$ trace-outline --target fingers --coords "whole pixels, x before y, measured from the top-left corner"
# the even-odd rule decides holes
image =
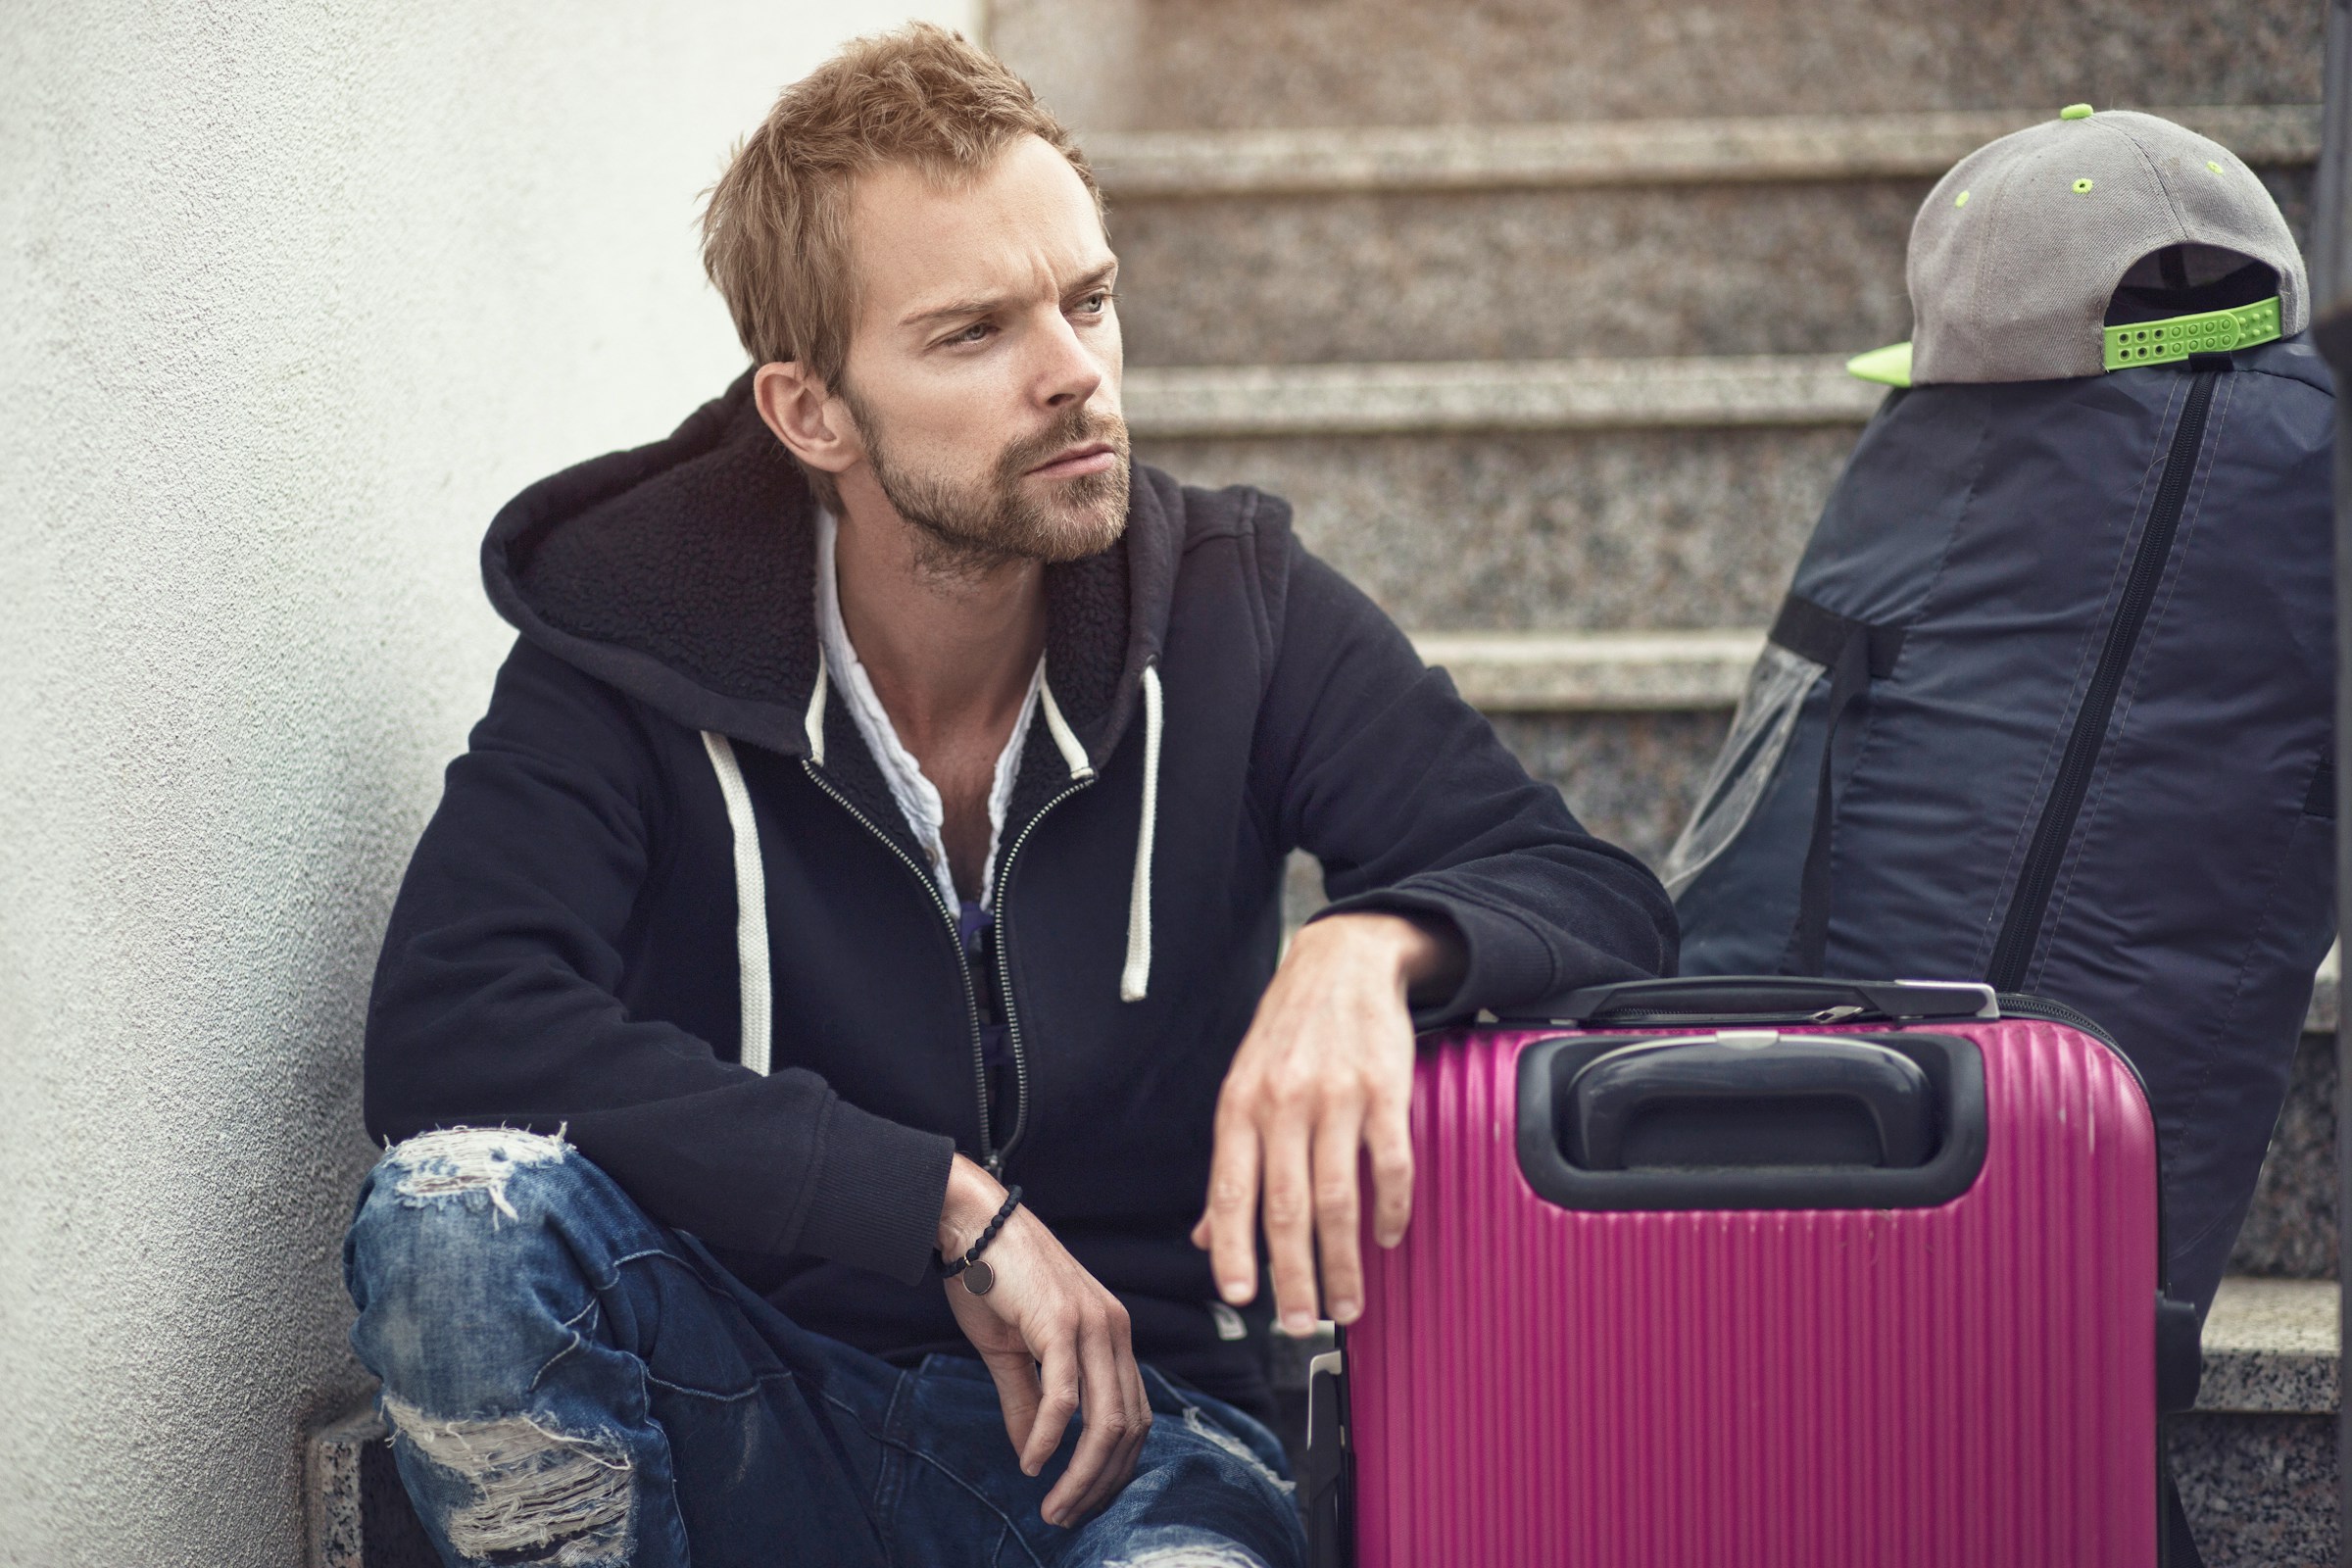
[[[1374,1193],[1374,1232],[1377,1245],[1392,1249],[1400,1243],[1411,1218],[1414,1169],[1410,1131],[1408,1091],[1377,1099],[1364,1125],[1364,1141],[1368,1148]]]
[[[1041,1512],[1048,1523],[1059,1525],[1090,1510],[1087,1505],[1097,1496],[1105,1467],[1126,1438],[1121,1386],[1108,1345],[1097,1336],[1080,1346],[1084,1419],[1081,1434],[1068,1466],[1043,1501]]]
[[[1263,1218],[1277,1309],[1285,1332],[1298,1338],[1310,1333],[1318,1313],[1314,1275],[1313,1209],[1310,1202],[1309,1145],[1305,1125],[1295,1115],[1279,1115],[1264,1133]]]
[[[1072,1526],[1106,1504],[1131,1478],[1151,1417],[1130,1346],[1125,1311],[1114,1305],[1104,1321],[1083,1337],[1078,1350],[1083,1371],[1083,1430],[1069,1465],[1044,1500],[1040,1511],[1049,1524]]]
[[[1362,1280],[1358,1244],[1359,1210],[1357,1152],[1362,1134],[1362,1120],[1352,1107],[1343,1106],[1327,1112],[1317,1128],[1313,1146],[1312,1183],[1316,1249],[1320,1257],[1323,1298],[1331,1317],[1342,1324],[1351,1323],[1361,1309]]]
[[[1016,1453],[1026,1452],[1026,1440],[1032,1433],[1042,1398],[1042,1389],[1037,1366],[1024,1348],[1012,1353],[983,1352],[981,1357],[996,1384],[1008,1437]]]
[[[1019,1453],[1020,1467],[1025,1475],[1037,1476],[1054,1453],[1080,1405],[1081,1368],[1074,1335],[1057,1339],[1042,1355],[1040,1363],[1041,1399]]]
[[[1211,1254],[1211,1272],[1226,1302],[1242,1306],[1256,1297],[1255,1244],[1259,1152],[1258,1130],[1247,1113],[1230,1112],[1221,1104],[1216,1128],[1206,1214],[1194,1233],[1197,1246],[1204,1239]]]

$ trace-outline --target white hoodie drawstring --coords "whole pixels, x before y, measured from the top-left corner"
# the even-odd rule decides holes
[[[1136,861],[1131,888],[1127,951],[1120,988],[1121,1001],[1131,1003],[1147,999],[1152,957],[1151,873],[1156,823],[1156,800],[1163,720],[1161,688],[1155,665],[1146,664],[1142,679],[1146,728],[1144,774]]]
[[[740,1063],[764,1076],[772,1061],[772,992],[762,858],[756,818],[748,789],[730,741],[717,731],[700,732],[715,774],[729,819],[738,904],[737,940],[739,974]],[[821,765],[824,757],[823,722],[829,674],[820,649],[815,680],[804,722],[812,757]]]
[[[1039,684],[1041,708],[1051,735],[1074,783],[1090,780],[1096,775],[1083,747],[1061,711],[1051,688],[1050,680],[1041,676]]]
[[[1129,1003],[1147,999],[1152,959],[1152,863],[1155,842],[1157,782],[1163,727],[1162,692],[1155,665],[1146,664],[1141,680],[1145,724],[1145,760],[1137,853],[1131,887],[1127,947],[1120,982],[1120,999]],[[1062,715],[1049,682],[1041,682],[1042,709],[1050,731],[1075,782],[1095,776],[1082,746]]]
[[[821,767],[825,760],[824,719],[829,680],[828,664],[820,647],[818,652],[817,666],[810,699],[804,719],[804,727],[811,760]]]
[[[712,764],[726,808],[733,843],[733,860],[738,900],[737,937],[740,994],[740,1062],[759,1074],[768,1073],[771,1056],[771,997],[763,869],[754,809],[737,759],[727,738],[713,731],[702,731],[702,738]],[[817,700],[821,703],[822,676],[820,671]]]

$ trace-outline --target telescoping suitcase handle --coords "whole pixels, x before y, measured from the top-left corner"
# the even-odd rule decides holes
[[[1860,981],[1792,976],[1707,976],[1626,982],[1586,988],[1571,994],[1551,1022],[1600,1025],[1614,1023],[1728,1024],[1795,1022],[1832,1023],[1854,1019],[2000,1018],[2000,1004],[1992,987],[1982,983],[1911,980]]]

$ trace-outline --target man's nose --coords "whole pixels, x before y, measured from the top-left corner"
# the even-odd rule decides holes
[[[1034,370],[1036,395],[1043,406],[1052,410],[1086,403],[1105,379],[1105,368],[1057,310],[1040,340],[1040,360]]]

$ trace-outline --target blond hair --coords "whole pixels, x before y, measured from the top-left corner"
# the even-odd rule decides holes
[[[1037,135],[1067,158],[1102,211],[1102,197],[1090,168],[1069,134],[1021,79],[987,52],[936,24],[920,23],[855,41],[783,92],[762,123],[736,150],[724,174],[710,193],[702,223],[705,270],[730,309],[740,339],[756,364],[795,361],[830,389],[839,390],[858,304],[847,233],[851,190],[858,175],[887,165],[911,164],[941,181],[967,181],[987,170],[1007,145],[1025,135]]]

